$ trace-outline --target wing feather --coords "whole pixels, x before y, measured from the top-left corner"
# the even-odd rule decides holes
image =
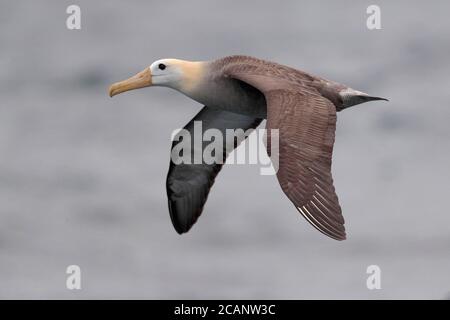
[[[211,188],[217,175],[220,171],[227,155],[224,149],[224,161],[220,163],[207,164],[203,162],[198,164],[194,164],[184,163],[176,164],[171,160],[166,182],[166,187],[167,191],[170,216],[174,227],[179,234],[184,233],[190,230],[201,214]],[[184,128],[194,138],[194,121],[201,121],[202,125],[202,135],[205,130],[214,129],[220,130],[224,138],[226,129],[242,129],[245,131],[256,128],[262,120],[255,118],[224,111],[216,110],[208,107],[204,107]],[[195,149],[192,137],[191,142],[191,159],[194,159],[194,153],[199,152],[202,154],[205,147],[208,143],[204,143],[200,149]],[[172,149],[183,141],[175,140],[172,145]],[[234,141],[233,149],[237,146],[240,141]]]
[[[247,65],[252,63],[247,61],[245,65],[235,62],[223,69],[224,75],[246,82],[261,91],[265,96],[267,103],[267,117],[268,141],[270,141],[270,129],[279,129],[279,165],[277,176],[282,189],[298,210],[314,227],[326,235],[337,240],[344,240],[346,236],[342,212],[334,186],[331,172],[332,154],[335,137],[336,119],[336,108],[331,101],[320,94],[314,87],[310,86],[311,80],[308,75],[278,65],[268,64],[258,61],[258,65]],[[277,155],[268,150],[272,158]]]

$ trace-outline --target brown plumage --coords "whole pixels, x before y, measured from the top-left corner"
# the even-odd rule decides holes
[[[227,129],[254,129],[263,118],[267,118],[268,140],[270,141],[270,129],[279,129],[279,166],[277,177],[282,189],[298,210],[315,228],[333,239],[342,240],[346,238],[344,220],[334,187],[331,171],[332,152],[335,138],[336,112],[357,104],[372,100],[387,100],[382,98],[373,97],[340,84],[320,78],[286,66],[246,56],[232,56],[209,62],[189,62],[171,59],[158,60],[149,67],[150,84],[141,79],[148,77],[145,70],[133,78],[113,85],[110,90],[111,95],[132,89],[152,85],[160,85],[170,87],[182,92],[205,106],[199,114],[186,125],[185,129],[193,133],[193,121],[203,121],[203,130],[215,128],[223,132]],[[197,220],[201,213],[211,187],[222,165],[218,164],[175,164],[171,161],[167,182],[169,209],[175,229],[180,233],[187,232]],[[206,144],[198,151],[192,145],[191,152],[202,152]],[[174,142],[172,148],[176,146],[178,142]]]

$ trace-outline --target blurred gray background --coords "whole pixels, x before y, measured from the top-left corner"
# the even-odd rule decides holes
[[[381,299],[450,298],[450,214],[447,209],[450,154],[449,30],[449,1],[292,1],[288,2],[176,1],[1,1],[0,8],[0,298],[190,298]],[[283,194],[274,176],[261,176],[257,165],[226,166],[213,188],[203,214],[189,234],[178,236],[171,225],[164,186],[169,160],[170,134],[189,120],[202,107],[178,93],[162,88],[144,89],[110,99],[107,94],[108,84],[129,77],[159,58],[170,57],[195,60],[209,60],[232,54],[246,54],[283,63],[348,85],[359,90],[389,98],[390,103],[367,103],[339,113],[333,168],[335,183],[346,220],[348,241],[336,242],[315,231],[299,214]],[[82,291],[70,291],[65,288],[67,265],[78,264],[82,270]],[[382,30],[369,31],[366,27],[366,6],[375,3],[381,6]],[[66,6],[76,3],[82,9],[82,30],[66,29]],[[366,289],[366,268],[373,263],[382,269],[382,290]]]

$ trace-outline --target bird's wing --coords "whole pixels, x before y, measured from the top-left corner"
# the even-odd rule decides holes
[[[313,88],[298,81],[290,81],[289,75],[281,74],[279,70],[274,70],[274,66],[257,66],[235,65],[223,70],[225,75],[248,83],[264,93],[267,103],[267,142],[271,141],[270,134],[272,129],[278,129],[279,139],[279,164],[277,176],[282,189],[299,211],[313,226],[326,235],[337,240],[344,240],[346,237],[342,213],[334,187],[331,171],[332,153],[335,136],[336,118],[336,107]],[[270,156],[274,160],[274,153]],[[270,148],[268,142],[268,153]]]
[[[181,234],[187,232],[197,220],[200,215],[216,176],[220,171],[227,156],[226,149],[230,151],[237,147],[238,144],[248,136],[240,135],[237,139],[233,139],[232,145],[227,147],[224,141],[223,161],[220,163],[206,164],[202,157],[201,163],[180,163],[178,152],[171,152],[171,158],[169,170],[166,183],[169,210],[172,222],[177,232]],[[218,129],[224,138],[226,129],[241,129],[248,134],[247,130],[256,128],[262,120],[255,118],[224,111],[213,109],[205,106],[184,128],[185,132],[191,135],[190,150],[185,150],[182,152],[190,152],[191,160],[195,158],[194,154],[202,155],[205,148],[210,142],[203,142],[199,145],[194,143],[195,136],[194,135],[195,121],[201,121],[201,135],[208,129]],[[174,139],[171,150],[174,151],[176,146],[184,141],[179,138],[180,133]]]

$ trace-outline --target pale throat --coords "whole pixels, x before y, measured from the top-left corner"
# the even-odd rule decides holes
[[[206,80],[207,72],[207,63],[201,61],[197,62],[185,61],[180,62],[180,66],[183,72],[183,78],[179,87],[178,90],[188,96],[195,100],[199,98],[204,94],[203,86]]]

